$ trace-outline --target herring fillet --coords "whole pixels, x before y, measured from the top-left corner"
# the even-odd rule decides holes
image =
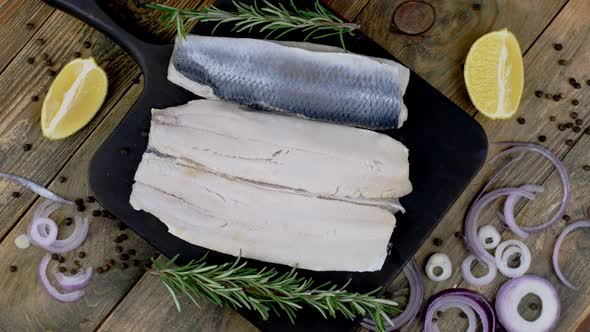
[[[339,53],[338,48],[308,43],[279,43],[255,39],[216,37],[190,35],[184,40],[178,39],[169,65],[168,80],[200,96],[211,99],[219,99],[237,103],[259,110],[286,113],[312,119],[372,129],[400,128],[407,117],[407,109],[403,100],[409,77],[409,70],[401,65],[390,60],[373,58],[350,53]]]
[[[162,110],[153,110],[149,144],[150,148],[172,156],[193,161],[219,173],[248,182],[254,182],[325,197],[376,200],[389,200],[403,196],[411,192],[412,188],[409,178],[408,150],[403,144],[385,135],[366,130],[266,113],[241,111],[237,105],[221,101],[199,100],[187,104]]]
[[[251,184],[234,181],[223,176],[211,173],[208,169],[191,161],[152,152],[146,152],[136,174],[130,201],[135,209],[148,211],[167,225],[169,232],[191,243],[228,254],[318,271],[342,270],[347,271],[373,271],[380,270],[387,255],[387,246],[395,224],[395,217],[388,211],[379,207],[361,205],[342,201],[320,199],[284,192],[271,191]]]

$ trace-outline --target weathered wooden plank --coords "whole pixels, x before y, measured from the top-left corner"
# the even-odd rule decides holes
[[[576,111],[584,123],[583,128],[587,128],[590,115],[582,106],[590,103],[587,91],[573,89],[567,81],[569,77],[579,77],[586,67],[582,56],[590,51],[590,40],[587,35],[590,29],[590,23],[579,24],[579,13],[590,10],[590,4],[583,1],[570,1],[524,57],[527,82],[519,114],[527,120],[525,125],[518,124],[515,120],[505,121],[491,121],[478,114],[476,118],[486,130],[491,142],[504,141],[537,141],[539,135],[546,135],[547,141],[543,145],[554,151],[563,158],[570,171],[574,197],[568,212],[574,219],[582,216],[587,204],[589,174],[581,170],[582,165],[588,164],[588,136],[568,130],[562,132],[557,129],[557,123],[571,121],[571,112]],[[454,272],[449,280],[439,283],[426,282],[426,297],[444,289],[457,286],[469,287],[461,281],[460,263],[467,254],[461,239],[453,236],[455,232],[462,231],[462,222],[469,204],[490,174],[499,168],[495,167],[486,167],[475,179],[416,255],[422,267],[433,252],[442,252],[448,254],[453,262]],[[544,183],[547,192],[518,212],[517,219],[521,224],[537,224],[551,216],[545,209],[559,200],[561,190],[557,176],[545,159],[526,157],[509,175],[501,178],[500,185],[519,185],[525,183]],[[580,309],[571,313],[569,309],[563,312],[559,330],[566,331],[573,330],[581,320],[581,314],[590,303],[585,290],[579,293],[566,291],[556,279],[549,264],[550,254],[554,239],[563,226],[563,222],[556,227],[540,235],[533,235],[527,242],[533,254],[534,265],[530,273],[544,276],[557,286],[564,306]],[[565,256],[564,270],[577,268],[573,280],[585,283],[580,289],[589,289],[583,277],[587,264],[582,263],[583,256],[573,258]],[[566,98],[561,102],[533,97],[536,89],[552,92],[562,92]],[[499,276],[493,284],[477,289],[492,298],[496,290],[506,279]],[[499,222],[494,215],[492,208],[480,217],[479,225],[492,224],[499,226]],[[403,277],[399,276],[389,289],[393,290],[403,287]],[[441,330],[457,320],[453,313],[450,320],[441,319]],[[552,48],[555,42],[563,43],[564,49],[558,53]],[[445,240],[441,247],[433,246],[434,237]],[[568,59],[568,65],[563,67],[556,64],[559,58]],[[573,149],[565,143],[568,138],[577,143]],[[421,325],[415,323],[409,330],[418,331]],[[580,104],[574,107],[571,102],[575,98]],[[549,121],[549,116],[556,116],[556,122]],[[490,155],[498,151],[497,147],[492,147]],[[506,232],[503,237],[508,238],[510,232]],[[563,252],[572,252],[565,247]],[[529,315],[534,313],[524,312]]]
[[[43,5],[40,1],[30,0],[2,0],[0,3],[0,22],[3,22],[0,26],[0,42],[2,46],[0,49],[0,74],[22,48],[32,37],[36,33],[53,11],[50,7]],[[37,41],[37,45],[41,47],[41,41]],[[25,65],[24,60],[21,65]]]
[[[156,276],[146,273],[137,284],[104,322],[98,331],[165,331],[169,330],[178,331],[237,331],[246,332],[258,330],[245,319],[228,307],[222,307],[203,301],[197,307],[185,297],[178,298],[183,311],[178,312],[169,293]]]
[[[353,21],[361,12],[369,2],[369,0],[323,0],[322,2],[328,7],[339,15],[339,16],[348,21]]]
[[[80,145],[106,116],[132,83],[140,74],[138,67],[120,48],[86,25],[60,12],[55,12],[51,16],[5,70],[0,77],[0,102],[3,106],[0,119],[0,169],[5,172],[10,172],[25,176],[41,184],[47,184],[63,166]],[[47,73],[53,73],[75,57],[75,52],[81,52],[82,56],[94,56],[109,76],[109,93],[102,109],[90,124],[74,136],[61,141],[50,141],[42,137],[39,122],[39,117],[43,96],[54,78]],[[22,189],[2,180],[0,198],[0,237],[1,239],[33,202],[34,196],[31,192],[24,191],[21,199],[15,200],[10,193]],[[32,150],[24,153],[22,147],[25,143],[32,144]],[[30,65],[25,62],[29,56],[35,56],[37,61]],[[35,41],[36,37],[46,40],[45,45],[39,46]],[[40,58],[43,53],[48,55],[49,66]],[[90,42],[90,48],[83,47],[85,42]],[[33,96],[38,96],[39,100],[33,101]]]
[[[40,249],[32,247],[25,250],[18,250],[13,242],[16,236],[25,232],[32,217],[33,209],[42,199],[37,199],[34,205],[0,244],[0,265],[4,271],[0,275],[0,286],[4,295],[0,298],[0,330],[13,331],[43,331],[52,330],[89,331],[94,329],[136,282],[144,272],[144,264],[154,251],[145,241],[129,230],[119,230],[117,222],[103,218],[93,218],[91,224],[88,238],[79,250],[64,254],[66,261],[63,265],[70,269],[75,267],[74,260],[78,260],[83,267],[91,266],[95,268],[95,273],[83,299],[77,303],[69,304],[60,303],[49,297],[39,284],[37,270],[40,261],[45,252]],[[67,193],[67,197],[85,197],[91,194],[88,184],[88,170],[89,162],[95,151],[132,106],[143,88],[136,84],[114,108],[109,115],[96,129],[81,148],[72,157],[58,175],[67,177],[67,181],[63,183],[56,179],[48,186],[52,190]],[[130,249],[137,251],[127,262],[129,268],[123,269],[119,255],[116,251],[114,239],[121,234],[127,234],[129,239],[120,243],[125,253]],[[61,232],[68,234],[74,226],[65,226],[64,217],[73,215],[75,208],[65,207],[51,216],[60,226]],[[112,258],[117,262],[109,272],[102,274],[96,273],[96,268],[107,263]],[[86,215],[90,215],[92,210],[100,208],[95,204],[87,204]],[[12,273],[8,271],[10,265],[18,266],[18,270]],[[80,251],[84,251],[87,257],[81,258],[77,256]],[[133,266],[133,259],[140,260],[139,266]],[[57,267],[50,265],[52,271]]]
[[[516,35],[523,51],[527,50],[567,0],[492,1],[471,2],[467,1],[427,1],[434,9],[436,15],[432,28],[423,34],[413,36],[396,32],[392,25],[392,19],[395,9],[406,0],[373,0],[365,8],[357,20],[363,32],[379,43],[403,63],[411,68],[435,87],[460,106],[470,113],[476,113],[469,100],[463,82],[462,66],[469,48],[478,37],[490,31],[507,28]]]

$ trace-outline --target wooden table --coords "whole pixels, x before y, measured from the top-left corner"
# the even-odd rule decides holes
[[[570,121],[570,113],[575,110],[588,128],[590,96],[588,55],[590,51],[590,0],[513,0],[509,1],[475,0],[446,1],[426,0],[436,11],[435,24],[424,34],[412,36],[399,33],[391,24],[395,7],[406,0],[328,0],[327,4],[345,18],[360,24],[363,31],[472,115],[485,129],[491,141],[537,141],[541,134],[548,138],[542,145],[556,152],[568,167],[572,182],[572,201],[567,213],[575,220],[584,217],[589,201],[590,173],[581,167],[590,163],[590,135],[558,130],[557,124]],[[87,182],[88,160],[131,107],[141,92],[142,80],[139,69],[127,55],[107,38],[80,22],[36,0],[0,0],[0,106],[0,170],[25,176],[69,197],[91,196]],[[129,230],[120,230],[117,222],[97,217],[92,223],[89,238],[81,249],[67,255],[64,265],[71,269],[77,260],[86,266],[100,266],[116,255],[114,238],[124,232],[129,238],[120,245],[136,251],[125,270],[119,263],[108,273],[96,275],[83,300],[73,304],[57,303],[42,290],[37,280],[37,267],[43,253],[40,249],[17,250],[14,238],[24,232],[40,199],[34,194],[7,182],[0,181],[0,286],[0,331],[65,331],[88,330],[115,331],[255,331],[254,327],[232,310],[205,304],[198,308],[183,300],[184,311],[178,313],[166,291],[155,277],[145,274],[142,264],[157,251]],[[462,77],[462,64],[470,45],[482,34],[505,27],[517,36],[524,55],[526,84],[518,116],[527,119],[524,125],[515,120],[492,121],[478,114],[468,99]],[[110,90],[106,103],[93,121],[75,136],[62,141],[50,141],[42,137],[39,125],[41,102],[53,78],[52,74],[77,55],[94,56],[109,74]],[[559,331],[590,331],[590,290],[589,238],[587,233],[579,232],[569,237],[561,252],[562,268],[580,288],[575,292],[562,286],[551,269],[550,257],[554,239],[567,222],[561,221],[558,225],[541,234],[531,236],[525,241],[531,250],[534,262],[529,273],[543,276],[556,286],[562,303]],[[443,283],[426,282],[426,297],[449,287],[465,286],[458,268],[466,253],[460,234],[466,209],[484,181],[497,169],[497,165],[485,167],[453,206],[415,257],[422,266],[433,252],[447,253],[455,266],[452,277]],[[521,224],[535,224],[548,219],[546,208],[559,200],[561,189],[557,174],[545,160],[526,156],[515,169],[501,179],[504,184],[540,183],[546,187],[544,198],[519,207],[517,217]],[[444,331],[462,330],[467,324],[452,311],[440,320]],[[398,297],[408,293],[403,276],[398,276],[390,286],[391,296]],[[506,279],[499,276],[494,283],[477,290],[493,298],[497,289]],[[536,89],[564,96],[560,102],[533,96]],[[208,1],[173,0],[160,2],[187,7],[202,5]],[[480,219],[480,224],[499,223],[491,210]],[[581,90],[573,89],[566,80],[572,76],[584,82]],[[142,23],[153,31],[158,23],[154,20]],[[524,315],[534,315],[533,310],[523,302]],[[405,330],[419,331],[421,324],[415,323]],[[554,50],[553,43],[562,43],[563,51]],[[59,223],[65,229],[66,210]],[[79,250],[88,253],[84,259],[77,257]],[[23,144],[32,144],[32,150],[24,151]],[[133,1],[118,0],[133,8]],[[434,239],[442,239],[442,245],[434,246]],[[8,272],[11,265],[17,266],[17,272]],[[490,156],[499,151],[492,144]],[[557,64],[560,58],[567,61],[565,66]],[[20,198],[12,197],[14,191],[21,192]],[[557,122],[550,122],[549,116],[556,116]],[[579,100],[579,106],[572,105],[573,99]],[[87,204],[88,209],[98,209],[92,204]],[[512,238],[508,231],[502,237]],[[132,266],[135,258],[140,266]]]

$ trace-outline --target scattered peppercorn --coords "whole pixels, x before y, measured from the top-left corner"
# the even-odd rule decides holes
[[[92,203],[96,202],[96,201],[95,197],[91,196],[89,196],[87,197],[87,201],[88,203]]]
[[[566,215],[563,216],[563,221],[564,219],[567,223],[568,222],[572,219],[571,218],[570,216],[566,214]]]
[[[18,198],[22,195],[18,192],[12,192],[11,195],[13,198]]]
[[[119,230],[122,230],[120,231],[127,229],[127,225],[125,223],[121,222],[120,221],[117,225]]]
[[[132,256],[133,256],[137,253],[136,252],[134,249],[130,249],[129,251],[128,249],[128,254]],[[441,239],[441,244],[439,245],[442,245],[442,241]]]
[[[115,243],[121,243],[123,241],[118,235],[114,240]]]
[[[124,269],[127,269],[129,267],[128,263],[124,262],[123,262],[121,266],[123,270]]]
[[[26,60],[28,64],[33,64],[35,61],[35,59],[31,57],[28,57],[30,58],[26,58],[28,59]]]
[[[32,23],[27,23],[26,25],[26,29],[31,30],[33,30],[35,27],[36,26]]]
[[[563,45],[560,43],[555,43],[553,46],[555,50],[559,51],[563,49]]]
[[[461,311],[459,314],[459,318],[460,317],[464,319],[467,318],[467,314],[466,316],[465,312]]]
[[[573,85],[577,83],[576,79],[572,77],[570,77],[568,81],[571,85]]]
[[[588,135],[590,135],[590,127],[588,127],[585,131],[584,133]]]
[[[566,122],[566,126],[569,130],[570,129],[574,127],[574,123],[572,122],[568,122],[567,124]]]
[[[112,259],[109,259],[108,263],[113,266],[115,265],[115,260],[111,258]]]
[[[67,217],[65,220],[65,225],[68,226],[72,225],[73,221],[71,217]]]
[[[76,205],[83,205],[84,203],[83,199],[81,198],[76,198],[78,199],[74,199],[76,200],[74,201]]]
[[[70,273],[74,275],[78,273],[78,270],[74,268],[73,267],[70,271]]]
[[[36,96],[32,96],[31,99],[32,102],[37,102],[39,99],[39,97],[35,95]]]
[[[49,55],[46,53],[42,53],[41,56],[42,60],[47,60],[49,59]]]
[[[590,171],[590,165],[585,165],[581,168],[585,171]]]
[[[24,149],[22,150],[26,152],[31,150],[32,148],[32,144],[30,144],[26,143],[28,144],[23,144],[22,148]]]
[[[78,257],[80,258],[84,258],[86,257],[86,253],[82,251],[80,253],[79,251]]]
[[[41,46],[45,44],[45,40],[41,38],[37,38],[35,41],[37,45]]]
[[[443,313],[442,311],[436,311],[436,316],[438,317],[442,317]]]
[[[561,98],[561,94],[555,94],[557,95],[553,95],[553,97],[552,97],[554,101],[560,101],[562,97]]]
[[[60,266],[58,269],[59,272],[64,273],[65,273],[67,269],[63,266]]]
[[[139,84],[140,82],[139,77],[137,77],[133,79],[132,82],[134,84]]]
[[[545,142],[547,138],[545,137],[547,136],[541,135],[538,137],[538,140],[541,142]]]
[[[46,72],[48,76],[52,77],[56,75],[56,72],[52,70],[47,70],[47,72]]]
[[[590,86],[590,79],[586,81],[586,83],[589,87]]]
[[[54,253],[54,254],[51,255],[51,259],[57,261],[59,259],[59,255]]]
[[[120,260],[123,261],[125,261],[129,259],[129,255],[127,254],[121,254],[120,256]]]
[[[574,141],[571,139],[567,139],[569,140],[566,140],[565,144],[569,146],[573,146],[574,145]]]
[[[99,210],[93,210],[92,212],[92,216],[97,217],[101,216],[102,214],[103,213]]]
[[[46,59],[48,60],[45,60],[45,65],[49,67],[53,66],[53,64],[51,60],[50,59]]]
[[[583,120],[581,119],[577,119],[575,122],[576,125],[582,125],[583,124]]]
[[[16,272],[18,268],[16,267],[18,266],[11,265],[9,269],[11,273],[12,272]]]
[[[73,54],[75,58],[80,58],[81,57],[81,53],[80,52],[76,52]]]
[[[122,156],[127,156],[129,153],[129,148],[127,147],[123,147],[125,148],[121,148],[120,151],[119,151]]]
[[[83,45],[85,49],[86,48],[87,49],[91,48],[92,44],[91,45],[90,41],[84,41]]]
[[[576,89],[581,89],[581,84],[577,82],[574,84],[573,83],[573,87]]]
[[[58,259],[59,264],[60,263],[64,263],[66,259],[64,259],[66,258],[60,255]]]
[[[555,122],[556,121],[556,117],[554,116],[550,116],[549,119],[551,122]]]
[[[559,59],[558,62],[559,65],[565,66],[567,63],[568,62],[564,59]]]
[[[74,265],[77,265],[75,266],[80,267],[81,265],[79,261],[78,260],[74,260]]]
[[[563,131],[567,129],[567,128],[566,124],[562,123],[561,122],[558,126],[558,129],[561,131]]]
[[[151,261],[147,261],[144,263],[144,267],[147,269],[151,268],[152,264],[152,263]]]
[[[84,212],[86,209],[84,205],[78,205],[77,207],[77,211],[82,212]]]
[[[518,123],[522,125],[526,123],[526,119],[522,117],[519,117],[517,120]]]
[[[106,264],[105,264],[103,268],[104,272],[106,272],[110,270],[111,266],[112,265]]]
[[[67,180],[67,178],[63,176],[60,176],[58,179],[59,182],[61,183],[65,183]]]
[[[455,232],[454,235],[456,238],[462,238],[463,236],[464,235],[460,232]]]
[[[123,249],[122,246],[117,246],[116,245],[115,250],[117,253],[122,253]]]
[[[101,274],[104,272],[103,267],[98,267],[97,270],[98,273]]]
[[[535,96],[539,98],[543,97],[543,95],[544,95],[542,91],[538,90],[536,91],[535,92]]]
[[[573,127],[572,129],[575,133],[579,133],[581,131],[581,127],[577,126]]]

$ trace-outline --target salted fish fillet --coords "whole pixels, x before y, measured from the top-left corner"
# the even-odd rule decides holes
[[[307,43],[280,43],[255,39],[215,37],[190,35],[185,39],[178,39],[169,65],[168,80],[204,98],[225,100],[247,106],[257,110],[280,112],[311,119],[372,129],[382,129],[399,128],[407,118],[407,109],[403,100],[409,79],[409,69],[391,60],[373,58],[351,53],[343,53],[337,48]]]
[[[408,149],[401,143],[388,136],[367,130],[266,113],[242,111],[238,105],[220,101],[198,100],[185,105],[159,110],[153,110],[149,142],[149,148],[177,157],[191,160],[217,172],[236,179],[264,184],[321,197],[329,197],[337,199],[368,200],[370,205],[388,201],[395,202],[394,198],[401,197],[413,191],[409,176]]]
[[[211,173],[207,168],[193,161],[148,151],[144,155],[136,174],[130,201],[134,209],[148,211],[166,224],[172,234],[190,243],[228,254],[301,268],[319,271],[373,271],[381,269],[387,254],[388,243],[395,224],[395,216],[385,209],[335,200],[319,199],[287,192],[268,190],[256,185],[232,180],[218,174]]]

